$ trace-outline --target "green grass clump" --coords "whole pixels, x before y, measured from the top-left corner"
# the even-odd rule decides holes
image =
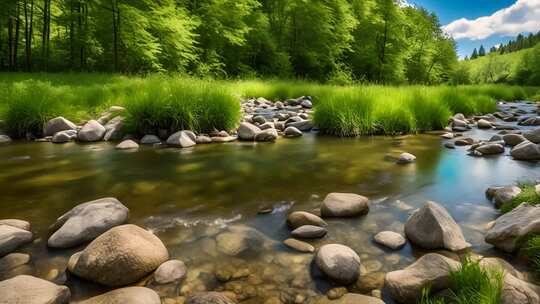
[[[527,242],[525,249],[526,254],[529,260],[529,263],[532,264],[533,269],[538,277],[540,277],[540,236],[536,235],[531,237],[530,238]]]
[[[224,86],[201,81],[186,79],[173,79],[166,77],[157,77],[144,81],[139,81],[135,87],[131,88],[132,93],[124,104],[127,110],[127,124],[129,129],[140,134],[155,134],[160,128],[172,132],[180,130],[191,130],[199,132],[206,132],[214,129],[223,130],[231,130],[236,127],[241,117],[240,104],[237,98]]]
[[[526,202],[533,205],[540,204],[540,196],[536,192],[534,184],[527,183],[523,183],[518,185],[522,191],[520,194],[510,201],[502,205],[500,209],[502,213],[506,213],[511,211],[523,203]]]
[[[495,269],[483,269],[477,261],[473,261],[467,256],[463,261],[461,266],[458,270],[450,272],[450,278],[452,283],[452,287],[449,296],[442,298],[437,298],[430,295],[429,288],[425,288],[422,293],[422,297],[418,301],[419,304],[442,304],[446,303],[465,304],[499,304],[501,301],[501,296],[503,285],[503,272]]]
[[[61,90],[53,88],[47,83],[35,81],[30,81],[16,84],[6,89],[4,97],[7,101],[4,105],[4,116],[7,132],[12,136],[16,138],[24,138],[28,132],[38,136],[42,134],[45,122],[57,115],[63,115],[66,111],[66,105],[62,102],[61,95]]]

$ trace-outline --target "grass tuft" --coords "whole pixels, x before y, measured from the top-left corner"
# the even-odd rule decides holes
[[[527,183],[518,184],[522,191],[520,194],[510,201],[502,205],[500,209],[502,213],[506,213],[511,211],[523,203],[526,202],[533,205],[540,204],[540,195],[537,194],[535,188],[535,184]]]
[[[469,257],[465,257],[460,268],[450,273],[450,278],[453,286],[449,296],[443,298],[434,296],[430,294],[429,288],[424,288],[422,295],[418,302],[420,304],[442,304],[446,303],[465,304],[499,304],[501,301],[501,297],[503,285],[503,272],[499,270],[493,269],[486,270],[481,267],[477,261],[472,261]]]

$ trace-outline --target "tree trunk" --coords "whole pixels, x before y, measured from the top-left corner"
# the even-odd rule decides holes
[[[70,65],[72,70],[75,66],[75,59],[74,30],[74,19],[73,14],[74,16],[74,11],[73,0],[70,0],[70,26],[69,30],[70,34]]]
[[[20,5],[18,1],[16,3],[16,16],[15,35],[15,39],[13,55],[13,68],[16,70],[18,67],[18,53],[20,26]]]
[[[42,69],[46,71],[48,68],[49,50],[50,28],[50,0],[43,0],[43,18],[42,41],[42,62],[43,66]]]
[[[13,40],[13,17],[14,16],[10,15],[8,21],[8,66],[11,71],[13,68],[13,49],[14,45]]]
[[[113,32],[113,52],[114,60],[113,58],[114,64],[113,63],[114,69],[116,73],[118,70],[118,39],[119,23],[118,25],[119,17],[119,11],[117,11],[117,4],[116,0],[112,0],[112,4]]]

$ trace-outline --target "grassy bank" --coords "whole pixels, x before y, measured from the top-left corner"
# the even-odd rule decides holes
[[[127,108],[127,125],[131,132],[146,133],[162,128],[171,130],[190,129],[197,131],[208,131],[214,128],[229,130],[234,129],[241,117],[238,101],[241,97],[263,97],[273,100],[292,98],[304,95],[313,96],[315,108],[314,120],[323,133],[342,136],[351,136],[365,134],[386,134],[409,133],[443,128],[452,113],[480,114],[494,111],[496,99],[512,100],[523,99],[538,92],[534,89],[499,85],[465,86],[456,87],[444,86],[433,87],[413,86],[396,87],[368,85],[346,86],[333,86],[301,81],[248,80],[236,81],[213,81],[174,76],[161,76],[135,77],[101,74],[40,74],[4,73],[0,76],[0,88],[5,93],[0,96],[0,119],[5,120],[10,134],[20,138],[27,132],[39,133],[44,122],[55,116],[62,115],[74,121],[79,121],[94,118],[111,105],[119,105]]]

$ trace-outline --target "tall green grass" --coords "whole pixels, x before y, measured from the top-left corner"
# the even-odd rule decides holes
[[[442,304],[446,303],[465,304],[499,304],[501,301],[501,297],[503,285],[503,272],[498,269],[485,269],[481,267],[477,261],[472,261],[469,257],[465,257],[460,268],[450,273],[450,278],[452,283],[452,287],[449,296],[442,298],[433,297],[430,293],[428,288],[424,289],[421,297],[418,302],[420,304]]]
[[[538,277],[540,278],[540,236],[536,235],[531,237],[530,238],[527,242],[525,249],[526,254],[528,258],[530,264],[532,264],[532,267]]]
[[[155,132],[159,129],[175,130],[190,129],[197,131],[208,131],[214,128],[230,130],[237,126],[241,117],[239,98],[262,97],[273,100],[284,100],[305,95],[312,95],[315,109],[313,120],[322,133],[341,136],[352,136],[368,134],[391,134],[412,133],[443,128],[452,114],[460,112],[464,114],[481,114],[495,111],[497,99],[511,100],[521,99],[538,92],[537,88],[527,88],[499,85],[461,86],[404,86],[400,87],[369,85],[343,86],[327,85],[303,81],[265,80],[212,81],[174,75],[125,76],[102,74],[46,74],[0,73],[0,89],[6,93],[0,95],[0,119],[6,120],[10,134],[16,137],[22,137],[28,132],[39,135],[45,121],[55,116],[62,115],[75,122],[96,117],[111,105],[119,105],[127,108],[127,126],[130,132],[141,133]]]

